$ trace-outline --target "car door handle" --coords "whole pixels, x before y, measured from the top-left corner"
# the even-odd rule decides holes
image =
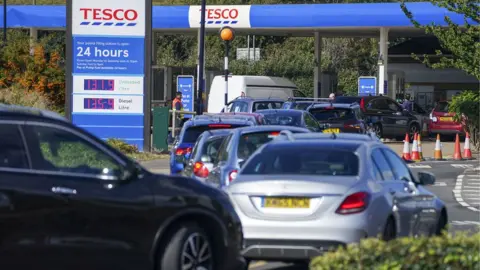
[[[73,195],[77,194],[77,191],[74,189],[67,188],[63,187],[52,187],[51,191],[54,193],[58,194]]]

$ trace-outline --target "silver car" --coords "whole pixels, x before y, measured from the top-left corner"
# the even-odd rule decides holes
[[[423,186],[435,184],[434,174],[422,172],[415,177],[399,156],[372,136],[348,134],[347,139],[342,139],[340,135],[310,134],[289,134],[262,146],[248,159],[236,179],[227,189],[231,199],[242,223],[245,242],[243,256],[250,260],[263,260],[290,261],[307,260],[329,250],[370,237],[380,237],[387,240],[402,236],[417,235],[431,235],[440,233],[447,225],[447,212],[445,204]],[[352,140],[352,136],[358,136],[358,140]],[[316,140],[310,139],[317,136]]]

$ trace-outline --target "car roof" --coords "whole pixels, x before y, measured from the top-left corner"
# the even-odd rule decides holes
[[[352,109],[359,106],[360,105],[355,102],[353,103],[329,103],[331,104],[325,103],[315,103],[310,106],[309,109],[322,108],[330,107],[337,108]]]
[[[195,126],[199,126],[213,124],[224,124],[241,125],[245,125],[251,123],[253,123],[251,119],[247,119],[229,118],[204,118],[200,119],[192,119],[187,121],[184,125],[188,127]]]
[[[248,96],[242,97],[241,96],[236,98],[235,97],[234,101],[243,100],[247,101],[260,102],[272,101],[275,102],[284,102],[285,100],[281,98],[270,97],[262,98],[256,98]]]
[[[258,113],[265,114],[276,114],[280,113],[285,114],[302,114],[306,111],[303,110],[291,109],[267,109],[263,110],[259,110],[255,111]]]
[[[314,146],[318,146],[328,148],[345,150],[350,151],[356,151],[359,147],[364,146],[364,143],[360,141],[346,140],[338,140],[334,141],[326,140],[308,140],[288,141],[274,140],[266,145],[264,149],[280,147],[292,147],[294,148],[300,146],[307,146],[311,147]]]
[[[57,113],[51,111],[30,107],[16,105],[12,105],[0,103],[0,117],[4,116],[15,117],[30,117],[48,119],[53,120],[57,120],[65,122],[69,121],[63,116]]]
[[[260,126],[251,126],[247,127],[237,128],[233,131],[238,132],[242,134],[265,131],[269,131],[282,130],[280,131],[287,130],[297,132],[302,132],[307,133],[311,131],[305,128],[291,126],[271,125],[262,125]]]
[[[380,139],[376,135],[372,133],[363,134],[345,133],[332,134],[324,133],[319,133],[313,132],[305,134],[303,133],[290,133],[287,131],[282,131],[276,140],[281,141],[292,141],[323,140],[332,142],[337,141],[356,141],[366,143],[376,144],[377,143],[381,143]]]

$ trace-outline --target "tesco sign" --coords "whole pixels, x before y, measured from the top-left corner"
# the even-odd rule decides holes
[[[213,8],[215,9],[209,8],[211,9],[207,8],[206,11],[206,19],[209,20],[223,19],[228,20],[233,20],[238,18],[239,14],[239,13],[238,9],[234,8],[231,9],[227,8],[223,9],[219,8]]]
[[[80,8],[80,12],[82,12],[83,18],[85,20],[91,20],[108,21],[112,20],[121,21],[134,21],[138,19],[138,11],[131,9],[116,9],[86,8]]]

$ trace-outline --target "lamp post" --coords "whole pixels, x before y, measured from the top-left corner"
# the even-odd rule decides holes
[[[204,62],[205,44],[204,39],[205,41],[205,26],[206,4],[206,0],[201,0],[201,8],[200,29],[199,38],[198,55],[198,59],[197,82],[197,115],[201,115],[203,112],[203,94],[206,90],[204,88],[205,84],[204,83],[204,68],[205,64]]]
[[[6,46],[7,42],[7,0],[4,0],[3,3],[3,26],[4,24],[3,31],[3,46]]]
[[[225,107],[224,112],[227,112],[228,96],[228,77],[229,73],[228,66],[228,62],[230,46],[230,42],[234,40],[235,36],[234,31],[231,27],[226,26],[220,29],[220,37],[224,42],[225,48],[224,65],[225,87],[225,96],[224,103]]]
[[[385,78],[384,73],[385,68],[384,64],[383,55],[379,55],[377,62],[378,68],[378,89],[377,94],[379,95],[383,95],[384,93],[384,82]]]

